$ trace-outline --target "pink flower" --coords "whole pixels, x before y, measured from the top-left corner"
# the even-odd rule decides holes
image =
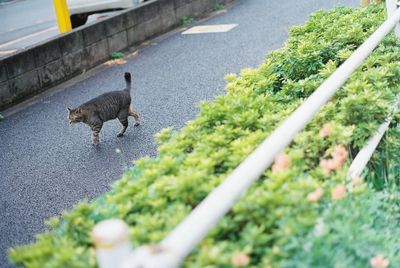
[[[341,167],[343,164],[342,162],[336,159],[324,159],[320,161],[320,165],[323,169],[323,173],[325,174],[329,174],[330,171],[335,170]]]
[[[340,184],[333,188],[331,192],[332,199],[337,200],[343,199],[345,197],[346,193],[346,189],[344,185],[342,184]]]
[[[272,167],[272,171],[277,172],[277,171],[281,171],[286,169],[291,165],[291,161],[288,155],[284,153],[279,153],[275,159],[275,162]]]
[[[332,125],[329,123],[325,124],[324,124],[322,129],[320,130],[319,135],[320,137],[324,138],[330,135],[332,130]]]
[[[370,264],[372,268],[384,268],[388,266],[390,262],[381,255],[378,255],[370,259]]]
[[[330,170],[328,160],[323,159],[323,160],[320,161],[320,166],[322,167],[324,175],[325,174],[330,174],[328,173],[332,170]]]
[[[352,183],[353,186],[355,186],[361,183],[362,183],[362,178],[359,176],[357,176],[353,178],[351,183]]]
[[[334,159],[329,159],[327,163],[327,167],[331,170],[335,170],[341,167],[342,166],[342,162],[340,160],[333,158]]]
[[[345,160],[347,156],[347,152],[345,147],[343,145],[339,145],[334,147],[334,151],[332,153],[332,157],[335,159],[344,161]]]
[[[247,265],[250,261],[250,260],[249,256],[242,252],[236,252],[232,257],[231,261],[233,266],[236,267],[242,267]]]
[[[320,161],[320,165],[323,169],[323,173],[328,175],[330,171],[336,170],[342,167],[345,161],[347,156],[347,152],[344,146],[340,145],[341,146],[335,146],[335,147],[331,155],[332,155],[333,158],[329,159],[324,159]]]
[[[324,193],[323,189],[321,188],[319,188],[313,192],[309,193],[307,196],[307,200],[311,202],[315,202],[319,201],[322,197]]]

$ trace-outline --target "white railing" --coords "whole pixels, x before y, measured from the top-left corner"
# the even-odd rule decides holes
[[[354,159],[350,165],[347,177],[351,179],[361,175],[362,172],[366,166],[372,156],[374,152],[385,132],[388,128],[393,117],[389,116],[384,123],[381,124],[378,129],[376,134],[368,140],[366,144],[360,151]]]
[[[297,133],[302,130],[313,117],[328,101],[377,46],[381,41],[395,26],[399,29],[398,24],[400,17],[400,9],[396,8],[396,2],[392,0],[386,0],[389,17],[345,62],[293,113],[253,152],[216,188],[163,240],[156,246],[143,247],[136,249],[124,258],[119,255],[117,262],[110,266],[104,261],[104,248],[100,247],[102,251],[102,259],[97,259],[101,268],[117,267],[170,268],[177,267],[191,251],[207,234],[210,229],[227,213],[239,198],[250,186],[254,181],[258,179],[271,164],[278,153],[291,143]],[[365,151],[356,157],[363,158],[361,164],[353,164],[358,170],[350,168],[351,176],[359,175],[374,151],[388,124],[386,122],[380,129],[378,136],[375,140],[373,146],[369,145],[368,154],[365,158]],[[103,234],[107,236],[110,231],[118,233],[114,229],[119,227],[109,224],[108,231],[103,228]],[[101,244],[102,238],[95,226],[95,244]],[[105,254],[115,259],[110,248]]]

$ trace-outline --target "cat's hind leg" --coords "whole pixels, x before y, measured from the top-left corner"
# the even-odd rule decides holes
[[[135,121],[135,122],[134,126],[138,126],[140,125],[140,121],[138,113],[130,106],[128,111],[129,115],[130,116],[134,117]]]
[[[120,111],[117,117],[119,117],[118,118],[120,122],[123,126],[123,127],[119,133],[118,132],[117,137],[122,137],[126,130],[128,126],[128,111]]]

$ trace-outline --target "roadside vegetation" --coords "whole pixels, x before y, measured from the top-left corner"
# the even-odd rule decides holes
[[[362,66],[277,159],[273,166],[258,180],[185,261],[184,267],[310,267],[373,267],[400,266],[398,235],[400,203],[398,186],[400,139],[397,114],[390,129],[363,178],[347,181],[346,176],[349,164],[366,141],[393,110],[393,106],[400,91],[400,41],[389,35],[369,57]],[[201,103],[199,115],[179,131],[166,129],[157,134],[159,153],[157,158],[143,158],[135,162],[113,186],[111,190],[92,202],[82,202],[71,211],[49,221],[50,231],[39,235],[36,243],[11,249],[10,254],[13,263],[30,267],[96,267],[95,252],[89,236],[95,223],[113,217],[122,218],[130,225],[132,246],[155,243],[162,239],[264,139],[291,113],[384,21],[385,11],[382,5],[372,5],[362,9],[340,8],[314,13],[306,24],[291,29],[289,38],[283,48],[270,53],[259,69],[245,69],[238,75],[227,75],[226,95],[217,97],[214,101]]]
[[[216,3],[213,7],[213,11],[218,11],[224,8],[226,6],[222,3]]]
[[[195,19],[191,17],[189,17],[183,16],[185,17],[181,17],[180,20],[180,24],[183,26],[187,26],[193,24],[195,21]]]

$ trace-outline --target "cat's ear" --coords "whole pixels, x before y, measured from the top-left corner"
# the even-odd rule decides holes
[[[67,109],[70,113],[72,110],[72,108],[68,107],[67,108]]]

